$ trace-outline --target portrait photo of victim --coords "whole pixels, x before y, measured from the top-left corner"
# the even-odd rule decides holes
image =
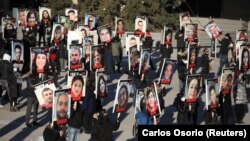
[[[53,103],[53,107],[52,112],[53,110],[52,118],[54,122],[55,120],[58,125],[62,124],[66,124],[70,114],[70,110],[71,98],[69,92],[68,94],[69,89],[64,89],[60,90],[57,90],[55,91],[53,99],[54,99]]]
[[[65,14],[69,19],[69,20],[74,22],[77,21],[78,21],[78,11],[75,9],[70,8],[66,8],[65,10]]]
[[[104,46],[100,45],[101,46],[92,46],[91,55],[91,65],[92,67],[91,66],[92,70],[94,70],[99,69],[104,67]]]
[[[125,20],[122,18],[115,17],[115,31],[116,35],[121,35],[125,34]]]
[[[145,102],[143,101],[144,99],[144,93],[142,89],[137,89],[136,94],[135,111],[134,116],[135,116],[137,112],[142,112],[143,109],[141,109],[141,106],[145,106]]]
[[[17,34],[15,23],[15,18],[13,18],[7,17],[9,18],[3,17],[2,20],[2,37],[5,39],[15,39]]]
[[[147,24],[146,19],[145,17],[137,17],[135,20],[135,34],[136,36],[140,36],[146,33]]]
[[[78,69],[82,69],[83,66],[82,61],[82,47],[78,45],[71,45],[70,48],[70,54],[69,52],[70,60],[70,69],[73,70]]]
[[[187,67],[188,65],[188,69],[195,68],[196,68],[197,64],[197,58],[198,52],[197,47],[190,45],[188,49],[189,49],[188,56],[188,63]]]
[[[107,97],[107,84],[106,79],[107,81],[107,77],[105,73],[106,72],[95,72],[97,73],[96,75],[97,85],[96,83],[97,94],[97,98],[102,98]]]
[[[70,86],[71,90],[71,97],[73,101],[77,101],[81,100],[81,99],[84,95],[84,89],[85,85],[83,77],[80,75],[76,75],[72,78],[71,83],[71,88]]]
[[[46,7],[39,7],[39,21],[45,20],[43,21],[47,23],[50,22],[47,20],[50,20],[51,14],[51,9]]]
[[[58,45],[63,38],[63,31],[64,29],[62,25],[60,24],[54,24],[52,31],[51,39],[51,43],[55,45],[56,47]]]
[[[218,91],[224,95],[230,94],[232,89],[233,83],[233,73],[231,73],[228,71],[226,72],[222,72],[220,83],[220,91]]]
[[[12,62],[15,63],[19,64],[23,64],[24,60],[23,57],[24,59],[24,50],[23,45],[19,42],[13,42],[12,47]]]
[[[162,44],[167,45],[172,45],[172,41],[173,31],[171,28],[164,26],[164,28],[162,40]]]
[[[197,102],[196,101],[197,99],[199,95],[198,96],[200,89],[200,85],[201,75],[188,75],[186,80],[185,95],[186,102],[191,103]]]
[[[114,104],[115,108],[114,106],[115,109],[115,112],[124,112],[126,111],[126,107],[128,103],[129,91],[128,87],[129,83],[127,82],[120,82],[122,83],[118,83],[118,85],[116,93],[115,106]]]
[[[26,25],[26,13],[27,15],[26,9],[18,9],[18,25],[22,27],[25,27]]]
[[[206,25],[204,26],[205,30],[209,36],[211,38],[215,38],[215,39],[219,38],[222,33],[221,31],[214,21],[213,20],[211,21]]]
[[[33,10],[29,10],[27,14],[27,19],[26,17],[28,27],[32,28],[36,26],[37,24],[38,16],[37,18],[38,14],[37,16],[37,11],[32,9]]]
[[[126,40],[126,51],[129,51],[130,48],[136,46],[136,47],[139,52],[140,48],[140,41],[139,37],[137,37],[134,35],[127,35]]]
[[[139,63],[140,57],[139,50],[138,52],[136,46],[133,47],[132,46],[129,50],[129,59],[128,57],[129,61],[129,69],[131,70],[132,68],[132,70],[137,68],[138,66],[139,68]]]
[[[239,58],[240,62],[239,60],[240,64],[240,70],[243,70],[245,73],[250,67],[250,63],[249,58],[250,60],[249,56],[250,58],[249,54],[250,55],[248,47],[241,46],[240,51],[240,60]]]
[[[35,71],[37,72],[35,73],[42,73],[47,72],[48,68],[48,64],[47,55],[45,51],[41,50],[41,52],[37,52],[36,51],[35,56],[32,63],[32,70]]]
[[[142,50],[141,52],[140,63],[140,67],[139,74],[145,74],[148,70],[149,68],[150,70],[150,62],[149,64],[150,58],[150,54],[149,50]]]
[[[112,34],[111,25],[105,25],[103,26],[97,28],[97,29],[100,40],[102,43],[110,43],[112,38]]]
[[[218,98],[217,100],[219,92],[218,87],[219,83],[218,85],[218,79],[216,78],[214,79],[212,79],[206,80],[206,109],[213,109],[217,108],[218,104]]]
[[[187,24],[185,28],[185,33],[184,37],[185,41],[189,42],[190,43],[198,43],[198,31],[197,33],[198,28],[198,24]]]
[[[52,108],[53,102],[53,94],[56,89],[55,85],[50,79],[50,81],[46,81],[39,84],[38,85],[35,89],[35,93],[37,98],[39,102],[40,107],[43,108],[47,109]]]
[[[188,25],[186,24],[189,24],[191,23],[190,14],[188,12],[182,12],[184,13],[179,13],[180,28],[181,29],[186,29],[184,28]]]
[[[236,41],[239,40],[246,42],[248,42],[248,38],[246,37],[248,37],[247,32],[247,30],[236,30]]]
[[[92,30],[96,28],[95,26],[96,24],[96,16],[92,14],[85,14],[85,25],[88,26],[89,29]]]
[[[161,68],[160,81],[159,80],[160,84],[163,84],[170,85],[172,78],[176,68],[176,62],[175,60],[165,59],[164,62],[163,68]]]
[[[149,88],[146,92],[145,96],[144,96],[146,103],[146,110],[149,117],[152,117],[160,114],[160,109],[159,100],[157,94],[155,90],[155,88]]]

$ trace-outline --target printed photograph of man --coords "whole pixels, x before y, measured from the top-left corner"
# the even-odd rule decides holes
[[[136,46],[136,47],[139,52],[140,48],[140,41],[139,37],[137,37],[134,35],[127,35],[126,40],[126,51],[129,51],[130,48],[134,46]]]
[[[197,31],[198,27],[198,24],[186,24],[185,30],[185,34],[184,37],[185,41],[187,41],[189,43],[198,43],[198,35]]]
[[[181,29],[186,29],[184,28],[188,25],[186,24],[189,24],[191,23],[190,14],[188,12],[182,12],[184,13],[179,13],[180,28]]]
[[[18,9],[18,25],[22,27],[25,27],[26,25],[26,15],[27,13],[25,9]]]
[[[147,27],[146,23],[146,19],[143,17],[137,17],[135,20],[135,34],[136,36],[140,36],[146,33],[146,25]]]
[[[73,70],[75,69],[79,69],[83,67],[82,62],[82,48],[78,47],[80,46],[71,45],[70,48],[70,69]]]
[[[24,49],[23,51],[23,45],[21,43],[17,42],[13,42],[12,47],[12,62],[15,63],[19,64],[23,64],[23,57],[24,51],[23,53]]]
[[[88,26],[90,30],[94,30],[96,27],[95,26],[96,22],[96,18],[95,15],[87,14],[85,14],[85,23],[84,24]]]
[[[65,90],[59,90],[55,91],[54,97],[53,112],[53,117],[54,121],[53,119],[54,122],[55,120],[58,125],[62,124],[66,124],[70,114],[70,104],[71,102],[70,95],[68,95],[68,91],[70,90],[66,89],[63,89]]]
[[[207,25],[204,26],[205,30],[206,31],[210,38],[215,38],[216,39],[220,36],[222,32],[221,31],[214,21],[210,21]]]
[[[65,15],[68,16],[69,20],[74,22],[77,21],[78,21],[78,16],[77,18],[78,14],[78,11],[75,9],[70,8],[66,8],[65,11]]]

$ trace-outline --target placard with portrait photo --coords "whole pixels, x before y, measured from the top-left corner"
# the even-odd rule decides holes
[[[75,45],[70,45],[69,56],[68,54],[69,58],[68,62],[71,62],[69,63],[70,67],[70,70],[81,70],[85,69],[84,64],[82,61],[83,51],[83,49],[81,45],[79,44],[73,44]]]
[[[138,51],[136,46],[131,47],[129,49],[128,60],[129,70],[140,69],[138,68],[139,66],[140,52]]]
[[[80,44],[82,41],[81,42],[82,38],[82,33],[79,31],[68,31],[67,42],[67,49],[69,50],[70,49],[70,45],[75,44]]]
[[[247,42],[248,42],[248,37],[247,39],[248,35],[247,34],[247,30],[241,30],[237,29],[236,32],[236,42],[237,40],[241,40]]]
[[[78,23],[76,31],[80,32],[81,33],[81,37],[80,44],[82,44],[84,46],[85,43],[83,42],[85,41],[84,38],[88,36],[89,36],[89,28],[88,27],[84,25],[79,25]]]
[[[133,33],[127,33],[126,40],[126,51],[129,52],[129,49],[132,47],[136,46],[136,47],[139,52],[140,48],[140,38],[135,36]]]
[[[90,57],[91,61],[90,62],[91,70],[94,70],[104,68],[104,47],[106,46],[102,45],[94,45],[96,46],[92,46],[91,51]]]
[[[163,67],[161,69],[160,76],[158,82],[158,84],[161,84],[170,85],[174,74],[177,68],[177,60],[170,59],[164,58],[163,65]]]
[[[63,31],[64,31],[64,27],[60,24],[53,24],[53,27],[51,37],[51,43],[55,45],[56,46],[63,40],[64,36]]]
[[[222,33],[220,29],[217,25],[212,19],[209,23],[204,26],[204,28],[206,32],[209,36],[211,38],[215,38],[215,39],[219,38]]]
[[[227,64],[228,62],[229,66],[236,65],[237,64],[236,61],[235,55],[234,48],[228,48],[227,55]]]
[[[180,25],[180,29],[185,29],[186,25],[186,24],[190,24],[191,22],[190,16],[189,12],[181,12],[183,13],[179,13],[179,19]]]
[[[117,85],[116,94],[113,107],[113,113],[116,112],[116,113],[125,112],[127,110],[126,107],[128,103],[129,95],[131,91],[130,87],[131,83],[132,80],[128,79],[129,80],[119,80]]]
[[[47,47],[34,47],[30,49],[31,56],[30,54],[31,60],[30,58],[31,63],[30,63],[32,70],[31,68],[31,73],[35,72],[38,73],[43,73],[48,72],[48,67],[49,63],[48,65],[49,55],[49,48]]]
[[[153,117],[158,115],[161,114],[161,109],[159,101],[156,83],[155,82],[153,83],[147,87],[144,93],[145,94],[144,98],[146,106],[146,110],[149,117]]]
[[[115,18],[115,34],[119,36],[126,34],[125,33],[125,19],[124,18],[116,17]]]
[[[111,24],[106,24],[108,25],[101,26],[97,28],[98,33],[100,41],[105,44],[106,43],[111,43],[111,40],[113,37],[111,26]]]
[[[83,51],[83,57],[85,58],[85,62],[87,65],[87,62],[90,62],[90,58],[91,50],[93,43],[93,36],[87,36],[84,38]]]
[[[104,71],[97,71],[99,72],[95,72],[95,77],[96,83],[95,81],[96,85],[95,85],[96,87],[95,89],[96,93],[96,98],[103,98],[107,97],[108,92],[107,81],[107,73]]]
[[[71,99],[70,90],[68,89],[60,89],[62,90],[57,90],[54,92],[53,99],[52,116],[52,124],[62,125],[63,124],[67,124],[67,121],[69,117],[70,119]]]
[[[27,27],[31,28],[35,28],[37,25],[39,18],[39,12],[35,9],[31,9],[27,10],[27,18],[26,16],[27,23]]]
[[[143,17],[137,16],[135,20],[135,35],[137,36],[141,36],[145,34],[146,33],[147,25],[147,21],[146,17],[141,16]]]
[[[185,94],[185,99],[187,103],[192,103],[196,102],[197,98],[199,97],[200,89],[201,80],[202,78],[200,74],[197,74],[193,75],[187,75],[186,78]]]
[[[85,13],[85,17],[84,24],[88,26],[90,30],[91,30],[95,29],[96,23],[96,15],[94,14],[89,14]]]
[[[11,54],[11,60],[14,68],[17,68],[18,72],[22,71],[23,66],[24,62],[24,48],[22,43],[17,41],[12,41]]]
[[[220,85],[219,90],[220,94],[225,95],[230,94],[232,90],[233,86],[234,72],[234,68],[232,67],[228,68],[223,68],[222,73],[220,80]]]
[[[143,49],[141,52],[140,59],[139,70],[139,74],[145,74],[150,68],[150,62],[149,64],[150,60],[151,54],[149,49]]]
[[[18,21],[18,25],[21,27],[26,27],[27,23],[26,19],[27,15],[27,13],[26,9],[18,9],[18,15],[17,13],[18,17],[17,19]]]
[[[67,20],[67,17],[63,15],[59,15],[58,14],[56,23],[59,24],[65,24]]]
[[[213,78],[211,79],[207,79],[205,80],[206,86],[206,107],[207,111],[209,109],[216,109],[218,106],[218,99],[219,89],[219,85],[218,78]]]
[[[70,21],[74,21],[74,22],[78,21],[78,10],[76,9],[70,8],[66,8],[65,10],[65,14],[69,19]]]
[[[52,107],[53,101],[53,96],[54,92],[56,89],[55,85],[53,81],[53,80],[49,79],[51,80],[47,80],[37,84],[33,86],[35,90],[34,91],[39,102],[40,107],[43,108],[48,109]]]
[[[16,23],[16,19],[15,18],[7,17],[2,17],[1,21],[2,23],[2,27],[1,25],[2,29],[2,38],[5,39],[9,39],[13,38],[12,39],[16,38],[17,34],[16,29],[16,25],[15,27]]]
[[[196,68],[197,64],[198,50],[197,44],[191,44],[193,45],[189,44],[188,49],[188,62],[187,67],[188,69],[195,68]]]
[[[95,31],[89,31],[89,35],[92,36],[93,36],[93,45],[98,45],[98,35],[97,30],[93,30]]]
[[[241,45],[240,48],[239,63],[239,70],[243,70],[244,72],[248,71],[248,70],[250,67],[250,60],[249,62],[250,58],[250,46],[245,45]]]
[[[70,90],[70,94],[71,94],[72,101],[78,101],[83,100],[83,97],[85,97],[86,89],[86,81],[88,73],[87,71],[82,70],[80,71],[68,71],[67,88],[71,89]]]
[[[43,20],[41,19],[46,19],[50,20],[51,16],[51,9],[47,7],[39,7],[39,21]]]
[[[145,106],[144,103],[145,103],[144,99],[144,95],[145,95],[143,90],[141,89],[137,89],[136,91],[136,95],[135,99],[136,97],[135,103],[135,107],[134,116],[135,118],[136,113],[141,112],[142,112],[143,109],[141,109],[141,106],[145,107],[143,106]]]
[[[168,26],[164,26],[163,32],[162,35],[162,39],[161,43],[164,45],[172,45],[173,30],[173,28]]]
[[[189,43],[198,43],[198,31],[197,33],[198,29],[198,24],[186,24],[184,36],[184,40]]]

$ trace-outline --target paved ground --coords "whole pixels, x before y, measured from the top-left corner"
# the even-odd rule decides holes
[[[37,127],[27,128],[25,125],[25,117],[27,105],[27,100],[25,97],[26,94],[23,90],[22,95],[19,99],[19,103],[18,107],[20,108],[20,112],[9,112],[9,105],[7,102],[4,106],[4,108],[0,109],[0,141],[42,141],[43,139],[42,134],[45,126],[48,122],[46,111],[39,110],[38,122],[42,124],[42,127]],[[176,117],[177,113],[175,109],[172,105],[174,99],[179,90],[179,83],[177,71],[173,78],[172,84],[166,88],[168,92],[164,98],[166,107],[163,112],[161,116],[159,124],[176,124]],[[121,119],[122,119],[120,127],[118,131],[114,132],[114,140],[121,141],[133,141],[137,139],[132,135],[132,128],[134,121],[134,109],[132,105],[133,98],[129,98],[128,111],[121,114]],[[111,116],[113,116],[111,112],[112,111],[113,101],[115,97],[115,92],[117,83],[119,78],[127,78],[127,76],[124,72],[120,74],[115,74],[111,83],[108,84],[108,94],[109,92],[108,98],[104,100],[104,108],[106,108]],[[204,114],[203,110],[205,105],[205,95],[204,93],[200,96],[202,97],[202,101],[199,107],[198,124],[204,124],[203,119]],[[153,60],[156,67],[159,63],[159,52],[156,51],[153,55]],[[86,141],[90,138],[90,134],[81,133],[81,141]],[[147,76],[151,81],[155,75],[155,71],[151,71]],[[250,124],[250,114],[248,113],[244,120],[246,124]],[[216,59],[213,65],[214,71],[217,72],[218,64],[218,60]],[[126,57],[123,57],[123,63],[124,67],[127,64]],[[176,59],[176,51],[175,49],[172,57]],[[24,82],[22,87],[25,91],[26,86],[26,82]],[[248,85],[248,94],[250,97],[250,89]],[[250,104],[248,104],[248,108],[250,108]],[[64,81],[61,78],[60,81]]]

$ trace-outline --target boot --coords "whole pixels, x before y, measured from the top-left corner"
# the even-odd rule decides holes
[[[18,112],[19,110],[16,105],[13,107],[13,109],[16,113],[17,110]]]

